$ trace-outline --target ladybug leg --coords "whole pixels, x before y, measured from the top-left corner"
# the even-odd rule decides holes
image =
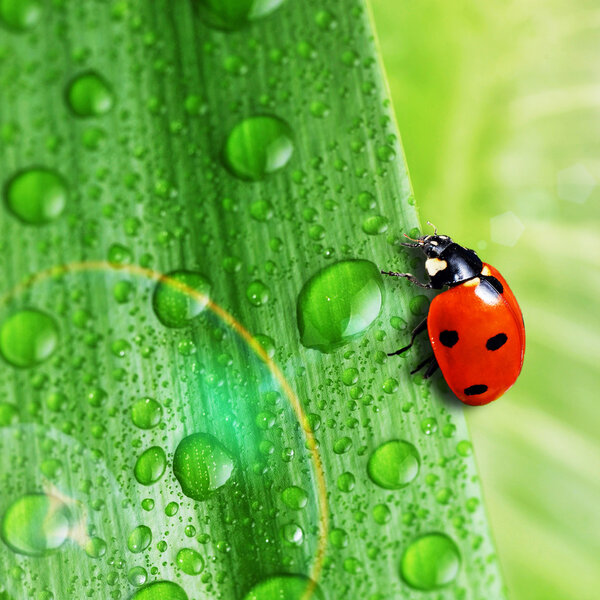
[[[409,349],[414,343],[416,336],[425,330],[427,326],[427,318],[426,318],[416,326],[411,335],[411,339],[410,343],[406,346],[394,352],[388,354],[388,356],[398,355],[403,353]]]
[[[431,361],[423,377],[424,379],[428,379],[436,372],[439,367],[437,361],[434,357]]]
[[[436,362],[434,357],[430,356],[423,361],[414,369],[410,372],[411,375],[414,374],[420,370],[425,366],[429,364],[430,368],[431,366],[431,361]]]
[[[412,283],[418,286],[423,288],[432,289],[431,283],[423,283],[418,280],[415,276],[409,273],[390,272],[386,271],[380,271],[381,274],[397,277],[403,277],[408,279]]]

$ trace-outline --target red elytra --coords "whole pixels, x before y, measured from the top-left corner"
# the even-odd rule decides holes
[[[495,277],[502,285],[504,293],[496,293],[481,289],[486,283],[476,278],[446,290],[434,298],[428,312],[427,329],[435,357],[446,382],[460,400],[468,405],[484,405],[502,396],[515,382],[522,369],[525,346],[525,331],[521,312],[514,295],[499,272],[484,262],[483,273]],[[446,331],[457,332],[457,340],[452,346],[444,345],[443,340],[449,337],[441,334]],[[475,386],[486,386],[487,390],[482,392]]]

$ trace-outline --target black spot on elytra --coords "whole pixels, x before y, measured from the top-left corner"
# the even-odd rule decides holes
[[[488,275],[490,276],[485,276],[485,280],[499,293],[502,294],[504,290],[502,283],[496,278],[494,276]]]
[[[499,333],[494,336],[489,338],[486,343],[486,348],[491,351],[497,350],[504,345],[507,341],[507,335],[504,333]]]
[[[459,338],[457,331],[451,330],[443,330],[439,335],[439,339],[441,343],[445,346],[450,348],[454,346],[458,342]]]
[[[480,384],[476,384],[468,387],[464,389],[464,392],[466,396],[479,395],[485,393],[488,389],[487,385]]]

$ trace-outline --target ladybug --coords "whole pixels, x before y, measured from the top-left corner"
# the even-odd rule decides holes
[[[448,236],[438,234],[434,226],[434,234],[411,239],[412,243],[402,243],[403,246],[418,248],[426,255],[425,268],[429,276],[429,283],[422,283],[413,274],[381,271],[385,275],[405,278],[420,287],[438,290],[447,287],[432,300],[427,316],[412,332],[410,344],[387,355],[391,356],[402,354],[412,346],[417,335],[427,330],[434,354],[418,365],[411,373],[415,373],[426,366],[424,377],[429,378],[439,367],[450,388],[463,403],[470,405],[484,405],[502,396],[515,382],[522,369],[525,346],[525,331],[523,317],[516,299],[503,277],[494,267],[481,261],[475,252],[456,243]]]

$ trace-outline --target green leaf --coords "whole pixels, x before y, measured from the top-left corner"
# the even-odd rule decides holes
[[[209,598],[246,599],[422,598],[422,589],[435,589],[439,598],[503,598],[503,593],[461,408],[440,378],[430,382],[408,373],[429,349],[422,341],[404,358],[385,355],[403,345],[430,300],[402,281],[382,279],[378,270],[415,270],[414,257],[399,247],[403,232],[416,235],[418,222],[408,176],[378,58],[369,15],[362,0],[318,2],[96,2],[43,4],[41,18],[22,32],[5,30],[0,38],[1,132],[0,160],[3,183],[28,169],[42,169],[62,184],[60,209],[45,210],[44,187],[29,186],[24,203],[45,216],[28,222],[7,197],[2,211],[4,288],[0,325],[12,333],[12,316],[25,309],[50,318],[53,344],[38,348],[39,330],[30,328],[13,349],[2,334],[0,513],[3,532],[23,530],[41,557],[31,558],[5,537],[0,546],[0,582],[11,597],[131,598],[149,600]],[[11,510],[19,498],[36,497],[35,510]]]

